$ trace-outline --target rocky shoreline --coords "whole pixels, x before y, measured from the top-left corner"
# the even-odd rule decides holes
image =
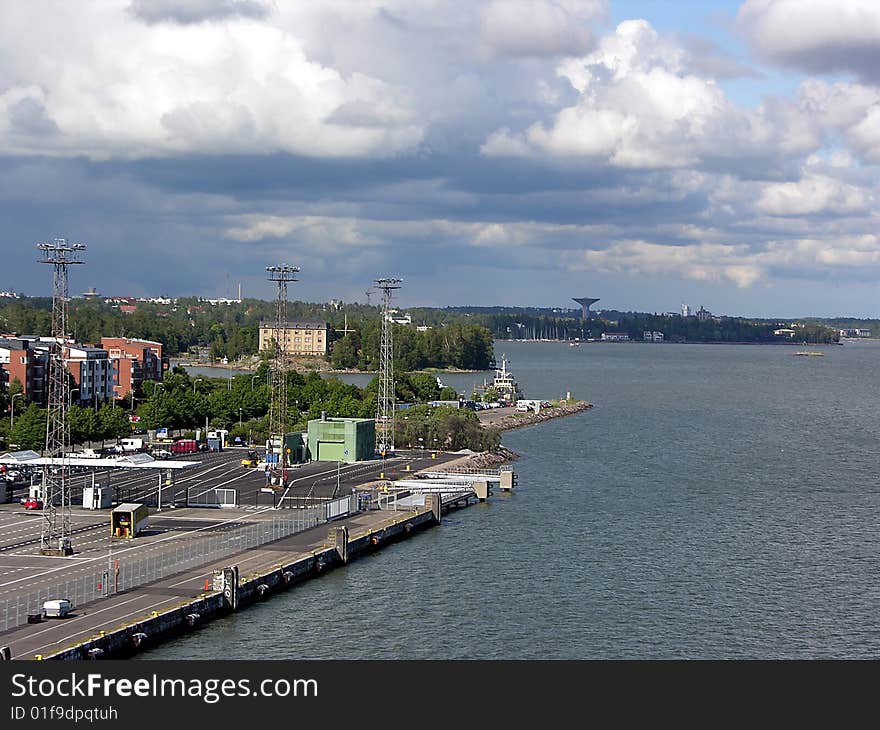
[[[577,403],[557,406],[551,408],[543,409],[541,413],[513,413],[491,424],[484,424],[485,428],[492,427],[504,432],[540,423],[557,418],[576,414],[591,409],[594,405],[585,401],[577,401]]]
[[[502,431],[507,431],[525,427],[557,418],[576,414],[591,409],[594,405],[585,401],[579,401],[575,403],[546,409],[541,414],[529,413],[522,413],[512,414],[495,423],[489,424],[483,424],[484,428],[497,428]],[[482,452],[476,453],[455,464],[458,466],[480,469],[493,468],[520,458],[519,454],[503,445],[499,445],[497,449],[491,452]]]

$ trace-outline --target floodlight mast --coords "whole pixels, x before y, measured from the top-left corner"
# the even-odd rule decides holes
[[[284,450],[284,436],[287,430],[288,413],[287,392],[288,351],[287,342],[287,284],[297,281],[295,274],[301,270],[298,266],[280,265],[266,267],[269,280],[277,284],[276,313],[273,335],[273,360],[271,369],[272,381],[269,420],[269,437],[267,453],[274,450],[276,438],[278,442],[278,459],[273,468],[280,474],[282,482],[286,477],[286,456]]]
[[[395,451],[394,437],[395,393],[393,369],[393,326],[392,307],[393,291],[400,289],[401,279],[388,277],[375,280],[376,288],[382,295],[381,314],[382,318],[381,331],[379,388],[375,429],[376,433],[376,450],[383,458]]]
[[[52,334],[48,355],[47,425],[46,430],[45,455],[59,460],[57,464],[43,467],[43,502],[40,552],[45,555],[66,556],[72,554],[69,467],[65,460],[71,443],[68,415],[71,392],[68,372],[64,357],[64,351],[68,330],[67,304],[68,300],[68,266],[83,263],[78,254],[87,248],[83,243],[69,243],[65,238],[56,238],[50,243],[41,243],[36,246],[44,255],[38,262],[53,265],[53,283],[51,328]]]

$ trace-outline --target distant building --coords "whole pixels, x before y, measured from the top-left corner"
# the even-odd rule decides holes
[[[92,287],[82,294],[82,297],[88,300],[93,300],[102,296],[94,287]]]
[[[787,328],[780,328],[773,331],[774,336],[783,336],[794,337],[797,333],[795,329]]]
[[[407,314],[402,314],[397,310],[390,310],[386,317],[387,321],[402,325],[412,325],[411,315]]]
[[[10,385],[16,380],[21,383],[25,403],[35,402],[41,405],[45,405],[47,396],[46,365],[48,358],[47,351],[36,349],[32,346],[37,338],[33,337],[5,337],[0,340],[0,379],[3,389],[7,392]]]
[[[134,390],[138,390],[144,381],[149,380],[161,382],[164,374],[169,365],[168,359],[163,353],[163,343],[141,339],[118,337],[102,337],[101,344],[114,364],[114,394],[117,399],[123,398]]]
[[[627,333],[613,332],[606,332],[601,335],[601,341],[608,342],[619,342],[628,341],[631,339]]]
[[[87,406],[106,402],[113,398],[115,373],[107,352],[102,348],[87,344],[80,344],[70,340],[27,336],[0,338],[0,367],[5,371],[1,379],[6,387],[18,380],[22,386],[22,393],[26,402],[45,406],[48,399],[48,365],[50,351],[54,342],[61,342],[64,362],[74,382],[71,392],[71,403]]]
[[[709,320],[713,318],[713,316],[711,312],[707,310],[701,305],[700,309],[696,312],[696,316],[699,321],[705,321]]]
[[[844,329],[839,329],[839,337],[847,337],[856,338],[860,337],[867,338],[871,336],[871,330],[860,328],[848,328]]]
[[[665,338],[664,333],[657,331],[643,331],[643,340],[647,342],[663,342]]]
[[[680,309],[680,313],[682,317],[687,317],[691,316],[691,309],[689,305],[685,303],[682,303]]]
[[[282,349],[288,354],[311,355],[325,355],[329,352],[330,329],[329,324],[325,321],[297,321],[286,323],[283,328],[282,341]],[[275,335],[275,323],[269,322],[260,322],[259,329],[259,349],[263,351],[272,349]]]
[[[22,296],[18,293],[10,291],[0,291],[0,298],[10,298],[17,299]]]
[[[77,386],[70,393],[76,392],[76,397],[71,397],[71,403],[86,406],[111,401],[114,397],[114,392],[115,375],[113,365],[106,350],[92,345],[83,345],[71,343],[64,346],[64,356],[67,368]]]

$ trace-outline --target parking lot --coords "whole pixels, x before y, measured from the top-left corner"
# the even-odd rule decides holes
[[[267,492],[264,472],[241,466],[241,460],[248,452],[242,448],[230,448],[218,453],[205,452],[184,458],[198,464],[176,473],[173,485],[162,487],[162,509],[158,508],[159,478],[155,472],[141,473],[136,470],[106,469],[80,471],[71,477],[72,494],[81,494],[82,487],[94,483],[109,485],[115,496],[114,502],[142,502],[151,506],[149,529],[133,541],[110,539],[109,510],[87,510],[73,502],[71,513],[71,533],[74,555],[67,557],[42,556],[39,551],[43,520],[42,511],[25,511],[19,500],[27,494],[30,479],[16,486],[12,502],[0,505],[0,598],[33,591],[94,572],[100,566],[111,566],[116,560],[148,557],[175,548],[181,540],[218,533],[278,514],[273,507],[298,507],[305,501],[318,500],[349,493],[354,486],[381,478],[394,479],[413,471],[441,464],[457,456],[420,451],[399,452],[394,458],[349,464],[314,462],[289,469],[285,486]],[[184,497],[196,498],[216,488],[237,489],[238,508],[214,509],[185,506]]]

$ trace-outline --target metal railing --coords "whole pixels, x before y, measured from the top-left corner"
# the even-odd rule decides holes
[[[186,497],[187,506],[218,507],[233,507],[238,506],[238,490],[233,488],[221,488],[210,488],[197,492],[190,490]]]
[[[27,593],[0,600],[0,632],[29,622],[27,617],[41,615],[43,603],[48,600],[67,599],[74,608],[129,589],[163,579],[189,569],[214,562],[234,554],[276,541],[327,522],[326,505],[316,505],[305,509],[286,511],[270,520],[231,527],[224,525],[201,532],[199,536],[189,535],[162,543],[145,544],[139,556],[129,558],[110,554],[106,563],[94,571],[63,582]],[[117,548],[131,546],[122,542]]]

